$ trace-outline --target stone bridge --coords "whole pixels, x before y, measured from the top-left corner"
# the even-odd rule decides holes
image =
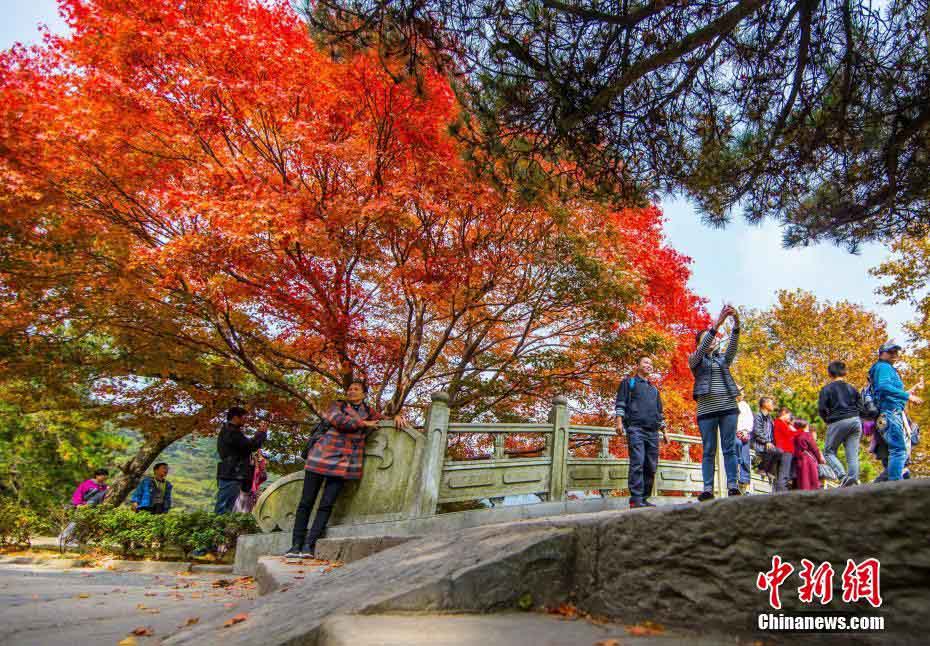
[[[363,479],[348,486],[335,509],[327,537],[374,537],[422,535],[480,525],[562,514],[627,508],[628,497],[607,496],[607,492],[627,488],[628,459],[611,456],[607,446],[615,434],[614,428],[570,425],[566,398],[555,397],[547,423],[449,423],[448,394],[434,393],[423,431],[396,429],[388,422],[370,436],[366,446]],[[240,538],[237,554],[237,570],[251,574],[260,555],[282,552],[288,545],[304,477],[301,471],[277,480],[260,497],[253,512],[265,535]],[[652,495],[658,505],[682,501],[685,496],[702,491],[701,462],[692,460],[690,448],[701,441],[697,437],[671,433],[669,441],[682,445],[681,460],[660,460]],[[489,434],[493,439],[493,454],[486,459],[455,460],[448,457],[448,443],[455,435]],[[529,495],[537,495],[542,503],[436,515],[439,504]],[[507,454],[506,437],[514,434],[539,438],[538,445],[545,448],[532,456],[521,457]],[[570,447],[577,439],[596,443],[599,448],[595,457],[576,457]],[[722,455],[718,454],[716,494],[725,496]],[[770,481],[754,475],[752,487],[759,494],[771,491]],[[570,492],[601,492],[601,499],[579,499]]]

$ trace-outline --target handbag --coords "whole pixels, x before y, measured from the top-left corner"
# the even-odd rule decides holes
[[[835,473],[831,467],[827,464],[818,464],[818,478],[821,480],[836,480],[838,479]]]
[[[328,429],[329,425],[326,421],[321,419],[314,428],[303,450],[301,455],[304,460],[306,460],[310,452],[318,441],[323,437]]]

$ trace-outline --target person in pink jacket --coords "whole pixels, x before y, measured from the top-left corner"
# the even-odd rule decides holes
[[[94,473],[93,478],[84,481],[74,490],[71,500],[72,506],[77,507],[84,505],[95,505],[100,503],[104,498],[109,487],[106,483],[109,473],[107,469],[97,469]]]
[[[71,505],[75,508],[83,506],[94,506],[99,504],[105,499],[109,486],[105,483],[110,473],[105,469],[96,469],[93,477],[80,483],[72,494]],[[59,545],[62,552],[66,547],[78,545],[71,538],[76,526],[75,521],[70,521],[59,536]]]

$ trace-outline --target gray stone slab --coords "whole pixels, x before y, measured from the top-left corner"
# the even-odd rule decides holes
[[[380,536],[376,537],[330,538],[321,539],[317,544],[315,556],[319,559],[330,561],[339,561],[345,563],[357,561],[382,551],[402,544],[419,537],[405,536]]]
[[[588,513],[610,509],[628,510],[628,497],[610,497],[602,499],[578,500],[517,505],[444,514],[414,519],[330,526],[326,533],[327,538],[355,538],[366,537],[435,535],[477,527],[529,519],[537,519],[570,514]],[[254,574],[260,556],[283,554],[290,546],[291,532],[274,532],[266,534],[240,536],[237,545],[234,571],[238,574],[247,575]],[[657,504],[670,504],[678,501],[657,499]]]
[[[924,617],[930,598],[930,480],[910,481],[826,491],[798,492],[777,496],[752,496],[631,511],[604,511],[481,527],[417,539],[310,579],[296,580],[291,588],[262,597],[248,621],[224,630],[220,618],[165,643],[186,645],[212,643],[221,630],[224,644],[317,644],[323,620],[337,614],[381,614],[401,611],[446,612],[486,612],[513,609],[522,599],[534,606],[550,606],[569,599],[586,611],[628,624],[646,619],[690,631],[699,626],[704,634],[727,634],[765,643],[926,644]],[[885,632],[835,635],[769,635],[755,631],[757,615],[769,612],[767,592],[756,589],[757,574],[769,570],[774,553],[800,569],[800,559],[831,562],[835,569],[833,602],[827,606],[802,606],[796,598],[800,580],[796,573],[782,588],[783,612],[820,610],[885,617]],[[882,607],[842,603],[842,571],[848,559],[860,561],[871,556],[880,560]]]
[[[472,646],[593,646],[598,642],[614,639],[627,646],[721,646],[738,643],[737,639],[717,636],[709,637],[672,633],[650,636],[631,635],[621,624],[597,624],[581,619],[571,621],[540,613],[523,612],[486,615],[342,615],[326,619],[316,646]]]
[[[225,629],[221,620],[205,624],[165,642],[169,644],[201,645],[216,642],[220,634],[224,644],[315,644],[323,619],[336,613],[377,613],[423,609],[438,612],[457,610],[484,612],[515,607],[515,596],[530,594],[537,602],[553,605],[564,601],[570,585],[569,565],[574,541],[571,531],[542,524],[513,524],[468,530],[469,539],[463,541],[460,534],[443,535],[415,540],[364,559],[293,583],[285,592],[281,588],[262,597],[246,622]]]

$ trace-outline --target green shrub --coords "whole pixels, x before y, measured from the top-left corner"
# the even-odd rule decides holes
[[[28,545],[32,537],[48,530],[47,524],[33,511],[12,503],[5,502],[0,504],[0,546],[13,546]]]
[[[165,552],[178,550],[186,557],[196,550],[224,552],[233,548],[239,535],[258,532],[257,524],[251,514],[232,514],[220,515],[202,511],[187,512],[175,511],[159,515],[142,512],[134,512],[127,508],[81,507],[74,511],[74,539],[107,552],[116,552],[124,556],[135,554],[152,555],[159,559]]]

